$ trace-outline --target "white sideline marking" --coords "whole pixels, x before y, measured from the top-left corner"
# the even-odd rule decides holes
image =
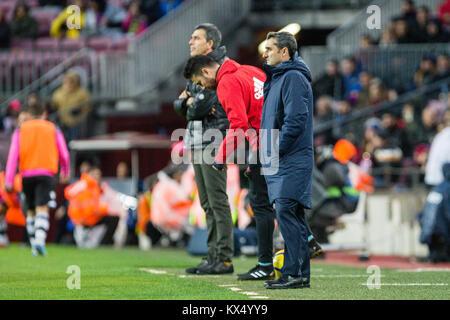
[[[245,294],[249,296],[252,296],[259,295],[259,293],[253,292],[243,292],[241,293]]]
[[[450,272],[450,268],[416,268],[418,269],[404,270],[397,270],[400,272]]]
[[[165,274],[174,275],[167,272],[168,271],[154,269],[146,268],[140,268],[139,270],[147,272],[153,274]]]
[[[354,278],[363,277],[367,278],[369,276],[365,275],[357,275],[347,274],[349,275],[343,274],[338,274],[334,275],[311,275],[312,278]],[[380,277],[383,277],[385,275],[380,275]]]
[[[269,299],[269,297],[265,296],[249,296],[250,298],[255,299]]]
[[[379,285],[386,286],[448,286],[448,284],[446,283],[382,283]],[[364,283],[360,285],[368,286],[367,285],[367,283]]]
[[[231,289],[229,290],[236,291],[241,291],[242,289],[234,287],[232,287],[228,289]]]
[[[236,285],[232,284],[225,284],[221,285],[217,285],[220,287],[233,287]]]

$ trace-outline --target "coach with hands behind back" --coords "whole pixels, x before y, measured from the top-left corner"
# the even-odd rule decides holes
[[[282,275],[279,279],[265,282],[265,287],[269,289],[302,288],[310,286],[310,261],[308,245],[308,228],[305,218],[305,208],[311,208],[311,193],[313,162],[313,101],[311,85],[311,73],[309,69],[297,53],[297,42],[292,34],[285,32],[270,32],[267,37],[267,41],[263,57],[266,61],[264,68],[267,77],[264,87],[264,101],[261,122],[261,130],[266,130],[268,134],[278,132],[278,142],[274,144],[261,143],[261,156],[266,158],[263,162],[263,170],[267,172],[265,178],[267,183],[270,203],[275,203],[278,225],[285,241],[284,264],[282,271]],[[279,166],[277,172],[272,175],[270,167],[275,157]]]

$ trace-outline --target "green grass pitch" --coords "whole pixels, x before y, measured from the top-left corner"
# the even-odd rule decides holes
[[[450,271],[418,272],[405,272],[389,269],[381,269],[381,289],[370,289],[366,286],[369,275],[366,268],[326,265],[315,259],[312,263],[311,289],[269,290],[263,288],[263,281],[236,281],[236,273],[245,272],[255,264],[256,257],[235,257],[233,262],[235,270],[234,275],[196,276],[184,274],[185,268],[195,265],[200,261],[200,257],[194,257],[179,249],[155,249],[145,252],[132,248],[115,249],[109,246],[91,250],[83,250],[71,247],[48,245],[48,257],[33,257],[29,248],[14,244],[7,248],[0,249],[0,300],[19,299],[31,300],[52,299],[77,299],[90,300],[94,299],[157,300],[276,300],[297,299],[313,300],[320,299],[352,300],[365,299],[449,299]],[[67,285],[68,280],[73,274],[67,273],[69,266],[78,266],[80,271],[80,289],[69,289]]]

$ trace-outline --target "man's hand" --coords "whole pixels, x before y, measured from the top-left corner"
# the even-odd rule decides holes
[[[216,111],[217,110],[213,107],[212,107],[209,113],[209,115],[214,115]]]
[[[188,92],[185,90],[180,94],[179,99],[185,99],[189,97],[190,97],[190,93],[189,95]]]
[[[218,171],[223,171],[225,166],[225,164],[221,163],[217,163],[215,160],[214,163],[212,165],[213,168]]]
[[[4,188],[8,193],[10,193],[14,191],[14,190],[13,186],[5,183]]]
[[[67,184],[69,182],[70,178],[69,176],[62,174],[60,174],[59,181],[62,184]]]
[[[188,107],[193,103],[194,99],[194,97],[189,97],[186,102],[186,106],[188,106]]]

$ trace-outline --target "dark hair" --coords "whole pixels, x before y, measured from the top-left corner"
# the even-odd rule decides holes
[[[46,108],[44,104],[42,103],[38,103],[33,105],[28,106],[27,111],[33,116],[42,116],[46,110]]]
[[[294,36],[291,34],[287,32],[268,32],[266,40],[273,38],[276,40],[276,46],[280,49],[281,49],[285,47],[287,48],[290,56],[290,59],[293,59],[294,56],[297,51],[297,42]]]
[[[29,8],[25,1],[22,0],[22,1],[17,2],[13,12],[13,18],[15,18],[17,14],[18,9],[21,7],[23,7],[26,15],[28,15],[29,11]]]
[[[212,49],[214,50],[218,48],[220,46],[222,38],[221,32],[219,30],[214,24],[208,23],[198,24],[194,29],[194,30],[203,29],[205,32],[206,36],[206,40],[208,41],[212,40],[213,44]]]
[[[218,63],[211,58],[211,57],[204,55],[196,55],[198,56],[191,57],[187,62],[184,69],[184,77],[187,79],[192,79],[192,76],[201,74],[200,73],[202,68],[211,67]]]

